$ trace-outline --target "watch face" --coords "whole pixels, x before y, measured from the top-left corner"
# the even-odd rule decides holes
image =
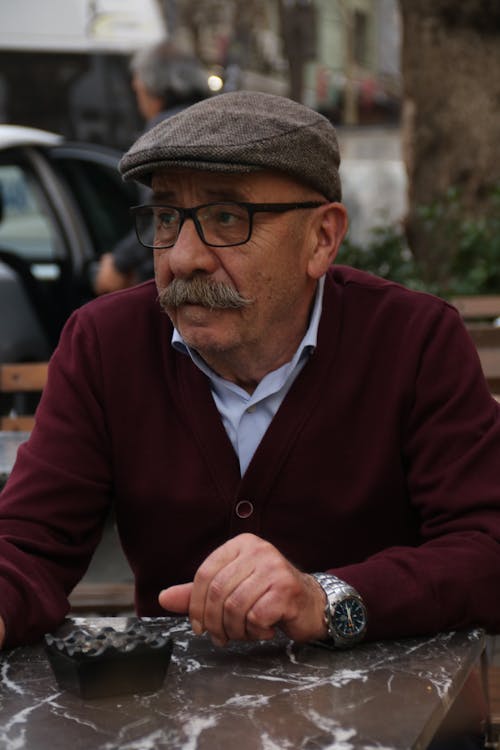
[[[347,598],[340,602],[335,606],[334,621],[335,630],[340,637],[349,640],[357,637],[364,632],[366,624],[365,607],[356,597]]]

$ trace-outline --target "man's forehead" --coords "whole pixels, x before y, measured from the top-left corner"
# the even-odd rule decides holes
[[[304,187],[296,180],[289,176],[274,170],[261,170],[249,173],[225,173],[200,170],[180,169],[166,169],[154,171],[152,178],[152,188],[155,193],[173,193],[188,185],[196,189],[213,193],[219,191],[225,193],[232,192],[236,195],[246,196],[262,186],[268,188],[273,185],[276,189],[280,187]]]
[[[152,186],[154,190],[158,186],[169,186],[174,187],[181,182],[188,182],[192,184],[206,185],[207,184],[233,185],[244,184],[248,179],[248,175],[240,174],[235,174],[217,173],[201,170],[179,169],[164,169],[155,171],[152,176]]]

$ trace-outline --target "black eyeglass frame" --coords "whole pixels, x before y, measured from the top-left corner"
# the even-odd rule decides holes
[[[199,237],[203,243],[210,247],[231,247],[245,244],[250,240],[253,229],[253,215],[258,212],[282,213],[294,210],[318,208],[323,205],[327,205],[327,201],[315,201],[284,203],[257,203],[233,201],[218,201],[185,208],[164,204],[143,204],[131,207],[130,211],[134,217],[136,234],[140,244],[149,249],[167,249],[173,247],[176,243],[186,218],[192,219]],[[197,211],[212,206],[236,206],[245,208],[248,213],[248,234],[244,240],[234,243],[214,244],[206,241],[201,224],[197,217]],[[143,209],[154,209],[157,208],[173,209],[179,213],[180,219],[177,234],[174,241],[167,245],[146,244],[139,234],[137,223],[137,217]]]

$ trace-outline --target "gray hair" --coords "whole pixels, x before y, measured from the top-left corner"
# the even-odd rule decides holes
[[[207,81],[207,74],[200,62],[193,56],[179,50],[173,42],[167,40],[138,51],[133,57],[130,64],[131,71],[141,80],[149,94],[161,98],[169,106],[194,103],[203,99],[210,94]]]

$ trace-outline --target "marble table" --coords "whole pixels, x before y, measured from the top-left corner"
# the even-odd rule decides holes
[[[20,432],[0,431],[0,489],[3,487],[13,467],[19,445],[27,440],[29,436],[29,432]]]
[[[350,651],[333,651],[320,646],[292,644],[282,636],[269,643],[235,644],[224,649],[215,647],[207,637],[194,637],[187,621],[181,618],[155,618],[149,622],[172,636],[174,643],[172,659],[162,688],[158,692],[88,699],[60,689],[41,645],[19,648],[0,654],[0,747],[4,750],[158,750],[216,750],[227,748],[241,750],[380,750],[426,748],[483,652],[486,639],[480,630],[443,634],[428,639],[410,639],[361,645]],[[100,618],[69,621],[93,633],[109,624],[123,630],[131,618]]]

